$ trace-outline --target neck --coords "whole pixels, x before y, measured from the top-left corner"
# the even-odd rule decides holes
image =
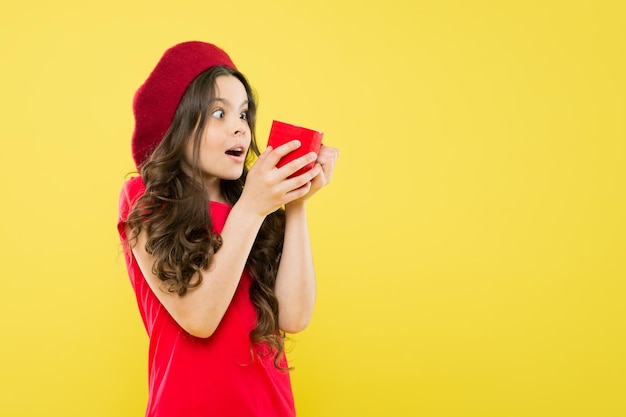
[[[204,187],[208,197],[209,201],[213,201],[223,203],[227,203],[221,191],[221,182],[219,178],[213,177],[211,178],[204,178]]]
[[[217,177],[204,175],[201,179],[206,194],[209,201],[213,201],[222,203],[226,203],[221,191],[221,180]],[[194,178],[191,167],[187,164],[183,164],[183,170],[190,178]]]

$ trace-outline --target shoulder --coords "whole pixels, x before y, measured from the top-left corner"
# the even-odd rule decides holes
[[[145,192],[145,185],[140,175],[129,179],[123,184],[119,198],[119,213],[121,218],[126,218],[130,210],[136,202]]]

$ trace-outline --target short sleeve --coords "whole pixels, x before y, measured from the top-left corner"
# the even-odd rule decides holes
[[[126,241],[125,230],[125,225],[130,211],[137,201],[145,192],[145,186],[140,176],[137,176],[130,179],[125,182],[120,193],[119,199],[118,216],[118,222],[117,224],[118,232],[122,241]]]

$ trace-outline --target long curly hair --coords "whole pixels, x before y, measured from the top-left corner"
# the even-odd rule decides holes
[[[249,83],[241,73],[229,67],[215,66],[199,75],[188,87],[179,104],[169,130],[139,171],[147,189],[129,212],[127,224],[130,229],[129,242],[135,242],[140,232],[145,229],[147,236],[146,251],[156,259],[151,271],[163,281],[163,288],[182,297],[191,289],[200,285],[202,278],[201,270],[207,268],[222,244],[222,237],[212,231],[212,220],[208,209],[209,201],[201,181],[202,175],[198,161],[202,134],[208,118],[209,106],[215,95],[215,84],[217,77],[225,75],[234,76],[244,85],[249,100],[247,119],[251,132],[251,142],[242,176],[235,180],[221,180],[221,190],[224,197],[231,206],[237,202],[242,193],[248,171],[248,165],[260,154],[255,136],[256,100]],[[274,356],[274,365],[283,371],[284,334],[278,327],[278,302],[274,292],[274,288],[284,240],[285,214],[283,209],[279,209],[266,217],[259,231],[245,266],[252,279],[249,296],[257,314],[256,327],[250,332],[251,350],[255,343],[267,343]],[[193,158],[191,175],[184,172],[182,164],[185,149],[189,140],[193,141]]]

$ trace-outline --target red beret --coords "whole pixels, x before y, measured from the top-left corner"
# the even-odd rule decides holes
[[[138,170],[147,159],[150,154],[160,142],[169,128],[179,103],[189,84],[200,74],[210,68],[219,65],[226,66],[236,69],[235,65],[224,51],[212,44],[195,41],[176,44],[165,52],[147,79],[135,94],[133,104],[135,127],[132,139],[132,154]]]

